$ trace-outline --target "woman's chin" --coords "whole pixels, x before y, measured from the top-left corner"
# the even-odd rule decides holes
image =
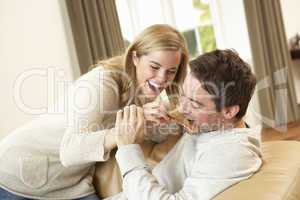
[[[142,91],[143,94],[142,95],[147,98],[150,99],[148,98],[153,98],[157,97],[160,93],[162,91],[158,90],[155,90],[155,91],[149,88],[144,88]]]
[[[144,94],[146,95],[153,96],[158,96],[160,94],[162,90],[158,90],[157,88],[157,90],[153,90],[149,88],[147,88]]]

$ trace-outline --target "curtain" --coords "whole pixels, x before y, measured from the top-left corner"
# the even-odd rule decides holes
[[[116,55],[120,55],[124,50],[124,44],[121,32],[120,23],[118,18],[115,0],[66,0],[66,4],[74,38],[76,50],[81,72],[83,74],[87,72],[89,68],[100,60],[108,58]]]
[[[287,42],[282,15],[281,5],[279,0],[244,0],[245,10],[253,58],[254,70],[258,79],[257,89],[261,110],[261,118],[264,124],[271,127],[283,125],[291,121],[299,120],[299,105],[297,104],[294,83],[291,74],[291,69],[292,63],[289,52]]]

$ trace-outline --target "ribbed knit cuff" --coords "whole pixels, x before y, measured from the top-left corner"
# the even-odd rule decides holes
[[[142,149],[141,148],[138,144],[129,144],[131,145],[126,145],[119,148],[116,154],[116,159],[119,165],[120,170],[123,177],[126,174],[134,169],[139,168],[147,168],[147,166]]]

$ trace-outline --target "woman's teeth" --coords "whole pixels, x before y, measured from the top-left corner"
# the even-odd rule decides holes
[[[151,81],[148,81],[148,84],[151,86],[156,88],[157,89],[161,89],[162,87],[162,85],[159,85]]]

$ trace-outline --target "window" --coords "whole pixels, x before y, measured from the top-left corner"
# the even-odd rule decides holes
[[[137,0],[116,0],[117,8],[120,20],[123,35],[126,46],[132,41],[135,35],[148,26],[158,23],[166,23],[176,28],[183,34],[186,39],[191,57],[194,57],[204,52],[210,51],[216,49],[216,41],[214,33],[214,29],[212,23],[210,9],[208,2],[203,0],[153,0],[149,1]]]

